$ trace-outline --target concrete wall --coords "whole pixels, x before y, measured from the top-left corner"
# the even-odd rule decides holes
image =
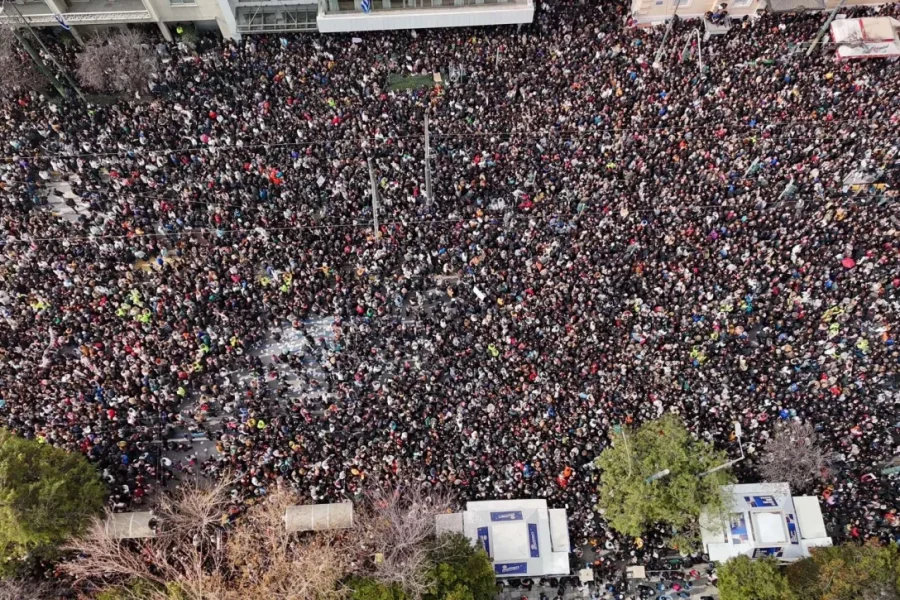
[[[215,21],[218,25],[222,35],[228,38],[233,38],[237,37],[234,12],[227,0],[194,0],[195,4],[172,4],[167,0],[144,0],[151,3],[160,21],[170,24],[187,23],[198,21]]]
[[[742,17],[746,15],[753,15],[762,10],[766,7],[766,0],[682,0],[677,9],[677,14],[684,18],[695,18],[701,16],[717,7],[724,1],[727,5],[729,14],[734,17]],[[638,22],[646,23],[651,22],[661,22],[671,17],[676,6],[676,0],[632,0],[632,14]],[[846,0],[845,6],[876,6],[883,3],[872,2],[872,0]],[[839,4],[841,0],[826,0],[826,8],[831,10]]]
[[[883,4],[887,4],[890,2],[873,2],[870,0],[847,0],[844,5],[847,6],[878,6]],[[826,0],[826,8],[832,9],[837,6],[840,2],[840,0]]]
[[[515,24],[532,22],[534,14],[534,6],[530,5],[504,5],[478,6],[441,9],[416,9],[381,11],[374,11],[368,14],[353,12],[325,14],[319,14],[317,21],[319,31],[325,33],[409,29],[417,29]]]
[[[671,17],[677,11],[677,15],[682,18],[696,18],[701,17],[714,6],[714,0],[633,0],[632,7],[632,13],[639,22],[661,22]]]
[[[727,10],[732,17],[742,17],[746,15],[755,15],[757,11],[763,9],[765,5],[764,0],[735,0],[727,0]],[[721,3],[722,2],[716,2],[714,6]]]
[[[194,21],[205,21],[214,20],[221,15],[220,10],[217,0],[194,0],[196,4],[190,5],[171,5],[168,0],[146,0],[152,3],[160,20],[169,23],[186,23]]]
[[[80,34],[130,23],[158,23],[166,39],[171,38],[164,24],[201,22],[214,23],[225,37],[234,37],[236,30],[234,13],[227,0],[195,0],[191,5],[171,4],[169,0],[124,0],[113,2],[106,0],[94,0],[66,3],[61,0],[46,0],[42,3],[30,3],[22,6],[20,10],[33,26],[60,27],[53,14],[60,14],[73,29],[73,34],[78,40]],[[18,17],[8,9],[0,19],[0,25]]]

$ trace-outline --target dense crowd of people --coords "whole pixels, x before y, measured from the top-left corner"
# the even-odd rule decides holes
[[[831,50],[804,53],[826,15],[762,15],[698,46],[686,37],[697,23],[677,22],[655,67],[665,30],[632,26],[623,0],[597,5],[547,0],[529,26],[337,35],[271,35],[234,41],[202,38],[194,50],[172,44],[148,99],[88,105],[24,93],[2,108],[0,421],[23,435],[84,453],[101,469],[118,507],[139,502],[167,467],[154,441],[182,431],[205,432],[216,444],[215,458],[185,468],[238,478],[236,496],[252,497],[289,484],[315,503],[354,498],[367,484],[419,481],[456,490],[461,499],[539,497],[568,508],[574,544],[591,543],[617,557],[659,555],[663,532],[647,532],[642,548],[610,531],[596,510],[598,477],[591,462],[613,439],[612,428],[678,412],[693,432],[738,456],[731,422],[742,422],[749,460],[737,465],[742,479],[753,480],[753,460],[779,419],[812,422],[835,457],[830,476],[810,491],[821,496],[830,533],[837,538],[897,537],[897,477],[879,471],[897,453],[900,351],[900,65],[890,60],[835,62]],[[46,197],[62,181],[72,187],[74,216],[64,219]],[[392,77],[442,72],[440,84],[393,90]],[[303,337],[303,349],[271,356],[265,351],[287,331]],[[426,194],[424,120],[428,115],[433,193]],[[375,231],[367,159],[371,159],[380,207]],[[897,15],[898,4],[855,10]],[[311,327],[325,321],[327,336]]]

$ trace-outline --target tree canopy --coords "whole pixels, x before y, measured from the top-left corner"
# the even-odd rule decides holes
[[[811,549],[811,557],[792,563],[782,571],[776,560],[769,558],[752,560],[744,555],[720,565],[718,586],[721,600],[900,600],[900,548],[895,544],[883,545],[873,540],[862,545],[848,543],[837,546]]]
[[[113,33],[108,32],[97,35],[90,39],[82,52],[77,55],[76,60],[78,65],[76,76],[82,85],[98,91],[145,95],[149,93],[149,83],[159,70],[158,58],[149,38],[144,33],[134,30],[124,30]]]
[[[0,97],[7,97],[18,93],[47,88],[47,82],[35,66],[23,47],[17,41],[11,27],[0,27],[0,72],[4,73],[0,81]]]
[[[496,594],[494,570],[487,554],[483,549],[474,547],[466,537],[458,534],[444,534],[428,557],[431,563],[430,574],[433,586],[432,591],[425,596],[425,600],[492,600]]]
[[[29,555],[51,553],[53,548],[67,538],[82,531],[92,517],[102,510],[106,491],[96,471],[82,455],[69,453],[41,442],[28,440],[18,437],[6,430],[0,430],[0,573],[7,575],[14,573]]]
[[[821,478],[827,471],[827,465],[831,459],[831,453],[820,444],[814,426],[810,423],[803,423],[792,420],[776,426],[773,436],[765,443],[758,466],[758,470],[765,481],[774,482],[787,482],[795,495],[808,490],[814,481]]]
[[[746,556],[739,556],[728,561],[719,568],[719,578],[718,587],[721,600],[792,600],[793,596],[786,577],[780,570],[777,560],[770,557],[758,559],[751,559]]]
[[[370,489],[366,500],[355,514],[352,528],[335,532],[289,532],[285,525],[285,511],[301,499],[288,488],[275,489],[231,520],[235,503],[230,493],[232,482],[228,477],[213,485],[190,481],[172,493],[159,495],[154,511],[158,522],[153,537],[136,544],[114,538],[99,518],[66,546],[71,558],[60,566],[60,571],[80,581],[83,589],[102,591],[104,599],[161,600],[239,600],[276,598],[288,600],[490,600],[495,581],[488,555],[470,545],[466,537],[434,536],[435,512],[447,509],[447,497],[439,493],[427,494],[424,486]]]
[[[407,596],[399,586],[382,583],[372,578],[353,577],[346,584],[351,590],[350,600],[407,600]]]
[[[599,505],[611,526],[624,535],[638,536],[655,524],[666,524],[679,533],[695,527],[703,506],[722,507],[721,486],[732,481],[731,475],[724,469],[703,477],[699,474],[728,461],[726,454],[715,449],[711,444],[694,438],[677,415],[665,415],[661,419],[643,424],[633,435],[626,431],[615,436],[613,445],[605,449],[597,460],[597,465],[601,472],[600,498]],[[668,474],[659,476],[666,469]]]
[[[897,544],[882,545],[874,540],[862,545],[849,543],[837,546],[811,549],[811,557],[790,565],[787,569],[788,579],[798,598],[811,598],[817,600],[900,600],[900,551]]]

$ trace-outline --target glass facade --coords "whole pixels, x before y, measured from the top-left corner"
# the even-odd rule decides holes
[[[423,9],[436,8],[459,8],[486,7],[504,5],[529,5],[528,0],[371,0],[371,11],[376,12],[394,10]],[[352,12],[363,12],[361,6],[361,0],[322,0],[320,3],[324,12],[330,14]]]

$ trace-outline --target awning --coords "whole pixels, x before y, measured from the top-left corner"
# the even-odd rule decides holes
[[[769,7],[773,12],[778,13],[795,12],[807,10],[825,10],[825,0],[769,0]]]
[[[900,24],[897,20],[887,17],[869,17],[871,18],[839,19],[832,22],[830,30],[833,41],[838,44],[837,53],[840,58],[845,59],[876,58],[887,58],[900,56],[900,43],[896,31]]]
[[[807,539],[826,538],[827,534],[821,510],[821,506],[817,497],[813,496],[796,496],[793,499],[801,537]]]
[[[290,533],[306,531],[319,531],[349,528],[353,526],[353,505],[349,501],[344,503],[309,505],[296,505],[288,507],[284,516],[286,531]]]
[[[155,531],[150,527],[150,523],[153,518],[153,512],[138,512],[116,513],[110,515],[105,524],[107,535],[114,539],[126,539],[151,538],[156,536]]]

